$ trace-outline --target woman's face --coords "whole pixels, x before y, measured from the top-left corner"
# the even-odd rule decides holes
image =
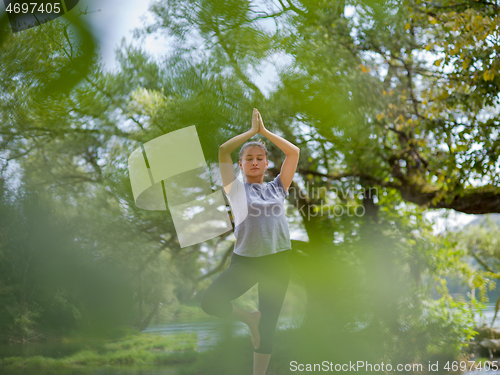
[[[257,146],[253,146],[245,149],[242,155],[241,161],[239,161],[240,168],[246,176],[253,176],[251,177],[262,175],[264,174],[267,168],[269,162],[266,158],[265,151],[261,147]]]

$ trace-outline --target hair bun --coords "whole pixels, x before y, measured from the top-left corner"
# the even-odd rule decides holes
[[[268,158],[268,151],[266,147],[266,144],[260,139],[257,140],[248,142],[247,142],[242,145],[240,150],[239,153],[239,160],[241,161],[244,150],[249,147],[256,146],[260,147],[264,150],[266,159]]]

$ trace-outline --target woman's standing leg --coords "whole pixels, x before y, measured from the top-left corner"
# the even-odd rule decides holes
[[[254,375],[264,375],[270,359],[276,326],[286,293],[290,276],[290,271],[288,257],[288,251],[278,253],[268,256],[260,270],[259,287],[259,309],[262,315],[260,320],[259,327],[260,336],[261,340],[259,349],[254,351]]]

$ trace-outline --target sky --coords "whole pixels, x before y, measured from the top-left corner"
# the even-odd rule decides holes
[[[133,39],[133,30],[153,22],[153,16],[147,11],[151,1],[145,0],[81,0],[73,12],[88,9],[87,18],[100,38],[100,52],[106,70],[113,70],[117,68],[115,57],[115,50],[120,44],[123,38],[128,42],[132,42],[136,45],[140,44],[149,53],[158,58],[169,52],[169,43],[163,35],[151,35],[141,42]],[[290,61],[277,54],[270,57],[261,67],[260,75],[254,72],[253,77],[256,84],[266,96],[270,92],[277,80],[277,72],[274,64]],[[268,23],[274,25],[272,21],[268,19]]]
[[[71,12],[77,12],[80,10],[87,10],[86,19],[90,22],[94,29],[100,40],[100,50],[103,61],[107,69],[111,70],[116,68],[115,55],[115,49],[120,45],[122,38],[132,42],[133,29],[141,27],[144,23],[143,20],[147,18],[148,9],[150,1],[145,0],[80,0],[79,5]],[[144,46],[148,51],[152,51],[156,54],[167,49],[166,43],[149,38]],[[153,18],[149,16],[150,21]]]
[[[133,42],[133,30],[151,22],[153,17],[147,13],[150,1],[146,0],[80,0],[79,4],[71,12],[87,11],[86,18],[93,28],[100,41],[100,51],[105,69],[111,71],[116,69],[115,50],[120,44],[123,38],[128,42]],[[276,55],[263,65],[260,74],[254,73],[252,78],[258,87],[266,94],[272,89],[277,80],[277,72],[273,64],[278,64],[283,60],[282,56]],[[440,232],[450,226],[461,226],[473,220],[476,216],[453,212],[451,212],[449,218],[443,220],[438,217],[447,210],[435,210],[429,212],[428,217],[436,219],[435,231]],[[169,47],[166,37],[152,35],[141,41],[135,41],[134,43],[141,43],[143,48],[156,57],[168,53]],[[3,13],[3,3],[0,8]]]

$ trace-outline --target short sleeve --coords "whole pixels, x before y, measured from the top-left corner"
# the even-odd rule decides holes
[[[234,219],[235,226],[239,225],[248,215],[248,211],[246,194],[244,185],[237,177],[233,182],[231,186],[230,190],[228,194],[226,194],[223,188],[224,193],[228,198],[230,204]]]
[[[280,196],[280,197],[284,198],[289,195],[289,192],[285,190],[281,181],[280,174],[278,174],[278,175],[272,182],[268,183],[271,184]]]
[[[222,189],[225,195],[230,199],[236,197],[239,191],[240,192],[243,187],[243,185],[241,181],[237,178],[236,177],[232,183],[229,193],[226,193],[224,189]]]

